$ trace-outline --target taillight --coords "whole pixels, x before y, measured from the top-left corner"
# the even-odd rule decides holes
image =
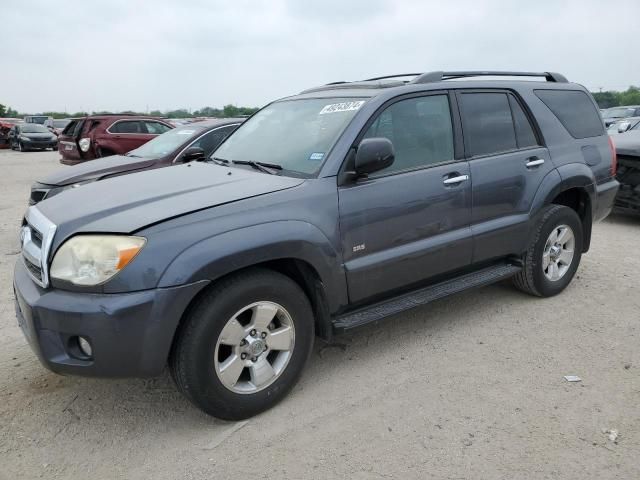
[[[615,177],[617,172],[617,155],[615,146],[612,140],[611,136],[609,136],[608,139],[611,152],[611,174],[614,178]]]

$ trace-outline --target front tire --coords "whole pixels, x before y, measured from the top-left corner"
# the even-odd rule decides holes
[[[314,320],[311,306],[303,290],[290,278],[271,270],[255,269],[232,276],[220,282],[198,299],[189,312],[177,335],[170,359],[170,370],[179,390],[194,404],[208,414],[227,420],[241,420],[265,411],[280,401],[296,383],[311,353],[314,340]]]
[[[514,278],[514,283],[517,288],[532,295],[543,297],[553,296],[563,291],[571,281],[575,274],[580,263],[583,247],[583,232],[582,223],[576,212],[569,207],[558,205],[550,205],[544,210],[533,234],[532,240],[525,255],[523,268]]]
[[[23,152],[27,151],[26,150],[22,143],[23,142],[18,142],[18,151]]]

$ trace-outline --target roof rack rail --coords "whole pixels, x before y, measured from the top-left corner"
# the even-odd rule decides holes
[[[485,76],[504,76],[537,77],[544,77],[549,82],[564,83],[568,83],[567,78],[561,74],[553,72],[526,72],[504,71],[451,71],[447,72],[443,71],[435,71],[426,73],[420,74],[409,83],[417,84],[428,83],[461,78]]]
[[[419,73],[407,73],[405,74],[399,74],[382,76],[371,78],[366,79],[361,81],[375,81],[388,79],[404,77],[411,76],[419,76],[423,74]]]

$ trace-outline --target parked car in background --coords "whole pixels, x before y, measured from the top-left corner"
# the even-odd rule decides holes
[[[9,133],[12,127],[18,123],[22,123],[22,119],[8,118],[0,118],[0,148],[9,148]]]
[[[53,118],[49,116],[43,115],[28,115],[24,117],[24,122],[27,123],[32,123],[44,125],[46,121],[51,120],[53,120]]]
[[[124,154],[139,147],[153,138],[174,128],[167,120],[155,117],[120,114],[111,114],[107,115],[94,115],[72,119],[59,136],[59,150],[61,154],[61,163],[72,165],[97,158]]]
[[[48,128],[58,137],[66,127],[71,121],[71,119],[50,119],[45,121],[44,125]]]
[[[32,205],[58,194],[68,189],[96,181],[124,174],[168,166],[195,160],[202,160],[209,156],[245,119],[220,119],[195,123],[170,130],[122,156],[111,156],[76,165],[56,172],[33,184],[29,203]]]
[[[56,151],[58,141],[56,135],[51,132],[48,128],[43,125],[35,123],[24,123],[14,125],[9,131],[8,136],[10,147],[15,150],[24,151],[39,149],[45,149],[50,148]]]
[[[616,197],[615,204],[616,211],[640,215],[640,127],[620,135],[612,137],[616,149],[618,165],[617,178],[620,184],[620,188]]]
[[[617,120],[610,124],[607,129],[607,133],[611,135],[615,135],[626,132],[630,130],[638,129],[640,125],[640,117],[629,117]]]
[[[540,298],[559,294],[569,285],[590,243],[593,224],[609,214],[618,186],[615,176],[615,154],[591,94],[583,87],[556,73],[481,72],[431,72],[414,76],[411,82],[383,78],[321,86],[271,103],[250,118],[213,152],[211,162],[195,162],[115,177],[57,195],[28,208],[21,229],[22,250],[13,273],[17,322],[43,365],[58,373],[105,377],[161,375],[167,362],[178,389],[203,411],[232,421],[247,418],[273,406],[291,390],[311,355],[316,334],[329,342],[334,333],[350,330],[455,293],[511,278],[518,289]],[[542,77],[548,81],[471,80],[482,75]],[[563,302],[540,305],[543,312]],[[371,371],[371,382],[384,381]]]
[[[608,127],[617,120],[629,117],[640,116],[640,106],[636,105],[628,106],[613,107],[606,110],[603,114],[603,118],[606,127]]]

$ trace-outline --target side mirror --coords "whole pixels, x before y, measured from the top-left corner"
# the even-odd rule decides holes
[[[618,124],[618,133],[623,133],[627,131],[631,125],[630,122],[620,122],[622,123]]]
[[[183,162],[186,162],[202,160],[205,158],[205,153],[203,149],[199,147],[188,147],[183,154],[180,160]]]
[[[357,175],[366,175],[386,168],[393,164],[395,158],[395,154],[393,144],[389,139],[381,137],[363,139],[358,146],[355,161],[354,169]]]

